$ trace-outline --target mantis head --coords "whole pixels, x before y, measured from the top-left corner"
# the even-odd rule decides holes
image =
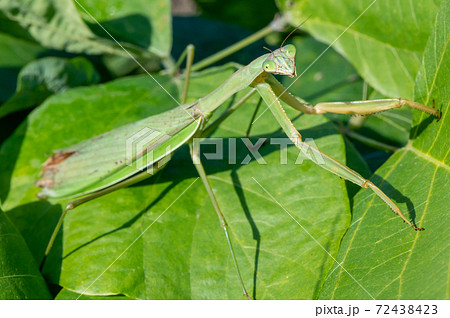
[[[265,72],[270,73],[282,75],[286,75],[290,77],[296,76],[295,55],[296,57],[296,48],[293,44],[289,44],[272,52],[264,62],[262,66]]]

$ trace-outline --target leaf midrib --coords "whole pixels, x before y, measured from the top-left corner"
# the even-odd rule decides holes
[[[410,143],[408,143],[406,147],[403,148],[404,150],[412,152],[425,160],[426,160],[438,167],[441,167],[447,170],[450,170],[450,167],[443,161],[441,161],[435,158],[428,153],[425,153],[420,150],[416,148]],[[450,148],[447,153],[448,154],[450,150]]]

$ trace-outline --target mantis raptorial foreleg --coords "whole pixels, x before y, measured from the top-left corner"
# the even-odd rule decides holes
[[[329,112],[333,113],[344,114],[348,114],[367,115],[392,109],[401,107],[406,105],[412,108],[418,109],[429,113],[434,115],[436,112],[430,112],[428,107],[423,107],[424,105],[406,99],[400,98],[394,99],[367,100],[361,101],[337,102],[317,103],[314,107],[318,112],[325,113]],[[440,114],[437,112],[438,121]]]
[[[269,84],[268,82],[272,83],[276,79],[266,80],[273,76],[263,74],[255,80],[254,84],[259,93],[269,107],[278,122],[288,137],[306,156],[321,167],[341,177],[358,185],[363,188],[369,188],[378,196],[397,214],[408,224],[415,230],[424,230],[421,228],[417,227],[410,222],[392,200],[382,191],[369,180],[363,178],[360,174],[344,165],[326,154],[302,141],[301,135],[294,126],[285,112],[281,104],[275,91],[274,86]],[[324,161],[318,161],[319,158]]]
[[[332,113],[356,115],[367,115],[392,109],[399,108],[405,105],[422,111],[430,114],[440,119],[440,114],[439,110],[424,105],[416,102],[401,98],[391,99],[368,100],[343,102],[329,102],[312,105],[290,94],[281,83],[280,83],[272,76],[266,76],[265,81],[270,84],[270,85],[277,96],[292,107],[307,114],[320,115],[326,113]]]

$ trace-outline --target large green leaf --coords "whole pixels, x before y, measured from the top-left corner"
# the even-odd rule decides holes
[[[44,48],[32,42],[15,38],[4,33],[0,33],[0,102],[4,101],[12,96],[16,88],[17,77],[20,70],[24,65],[30,62],[44,52]]]
[[[125,41],[146,48],[159,56],[164,57],[170,55],[172,37],[171,4],[170,0],[135,0],[131,1],[115,0],[76,0],[82,6],[77,6],[78,11],[91,26],[92,29],[101,37],[108,37],[104,30],[99,27],[91,18],[92,16],[112,35],[119,41]]]
[[[450,12],[450,2],[443,1],[424,54],[424,66],[418,74],[415,91],[415,97],[418,102],[429,104],[434,100],[437,107],[442,108],[443,118],[438,122],[420,112],[414,112],[413,127],[410,141],[406,148],[394,154],[377,172],[373,179],[380,180],[383,189],[397,201],[407,216],[420,226],[426,227],[424,232],[415,232],[405,226],[400,226],[398,217],[385,212],[384,204],[366,190],[361,191],[355,198],[353,222],[344,238],[338,259],[342,264],[342,268],[335,267],[327,279],[320,296],[324,299],[344,299],[364,298],[391,299],[449,299],[449,282],[448,278],[449,256],[449,228],[446,222],[449,216],[447,203],[449,199],[449,159],[450,123],[448,112],[450,101],[450,52],[449,48],[450,34],[448,19]]]
[[[179,150],[166,168],[148,181],[116,192],[81,206],[68,214],[62,231],[43,271],[49,280],[75,292],[90,295],[120,294],[135,298],[240,298],[240,289],[225,239],[212,206],[191,162],[187,148]],[[335,257],[341,239],[349,220],[349,201],[344,181],[308,161],[296,166],[297,151],[292,147],[288,148],[288,164],[281,166],[279,146],[267,144],[260,150],[267,165],[259,164],[253,159],[248,165],[232,164],[225,161],[205,161],[206,170],[229,225],[232,239],[243,276],[251,294],[257,298],[314,298],[333,262],[328,252]],[[50,98],[30,115],[27,122],[4,144],[0,153],[1,158],[18,158],[11,163],[1,160],[2,188],[10,191],[2,194],[2,205],[24,234],[38,261],[62,207],[55,203],[35,202],[34,196],[39,190],[33,186],[46,153],[150,114],[159,112],[174,104],[149,77],[122,80],[96,87],[74,89]],[[325,117],[298,116],[294,122],[306,137],[313,137],[318,147],[342,162],[346,161],[345,143]],[[240,137],[244,135],[257,100],[253,98],[215,131],[213,137]],[[235,70],[230,65],[197,74],[192,81],[191,99],[203,96],[224,81]],[[284,137],[272,116],[263,115],[252,129],[253,143],[260,137]],[[237,143],[237,164],[250,154],[239,138]],[[310,237],[282,208],[290,212],[314,238]],[[144,85],[152,88],[152,94],[141,92]],[[228,149],[231,141],[224,139],[224,149]],[[171,82],[161,81],[165,88]],[[287,110],[291,118],[296,113]]]
[[[0,0],[0,19],[2,23],[0,26],[0,30],[8,33],[20,38],[37,41],[45,47],[76,53],[97,54],[110,54],[128,57],[128,55],[119,44],[110,38],[101,38],[95,35],[81,19],[75,6],[72,0]],[[126,48],[132,53],[141,56],[151,57],[152,55],[144,50],[135,45],[124,43],[121,45]]]
[[[39,271],[35,260],[31,254],[23,238],[19,232],[1,209],[0,212],[0,299],[50,299],[51,297],[44,280]]]
[[[83,86],[97,83],[100,79],[100,76],[92,65],[86,58],[79,57],[68,60],[63,58],[50,57],[36,60],[24,67],[19,74],[16,94],[12,97],[0,107],[0,119],[9,114],[21,110],[31,108],[38,105],[52,94],[64,91],[72,87]]]
[[[382,0],[355,0],[345,1],[323,0],[295,0],[291,1],[277,0],[279,7],[291,17],[291,23],[296,26],[310,17],[302,27],[319,40],[329,44],[334,42],[333,47],[349,60],[368,83],[386,96],[412,98],[415,78],[420,66],[422,54],[432,27],[440,0],[413,1],[403,0],[396,1]]]

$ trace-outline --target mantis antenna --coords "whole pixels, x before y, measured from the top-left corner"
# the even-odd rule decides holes
[[[307,18],[293,29],[286,37],[283,41],[280,46],[280,48],[284,46],[283,45],[288,38],[297,30],[305,23],[307,22],[312,15],[311,15]]]

